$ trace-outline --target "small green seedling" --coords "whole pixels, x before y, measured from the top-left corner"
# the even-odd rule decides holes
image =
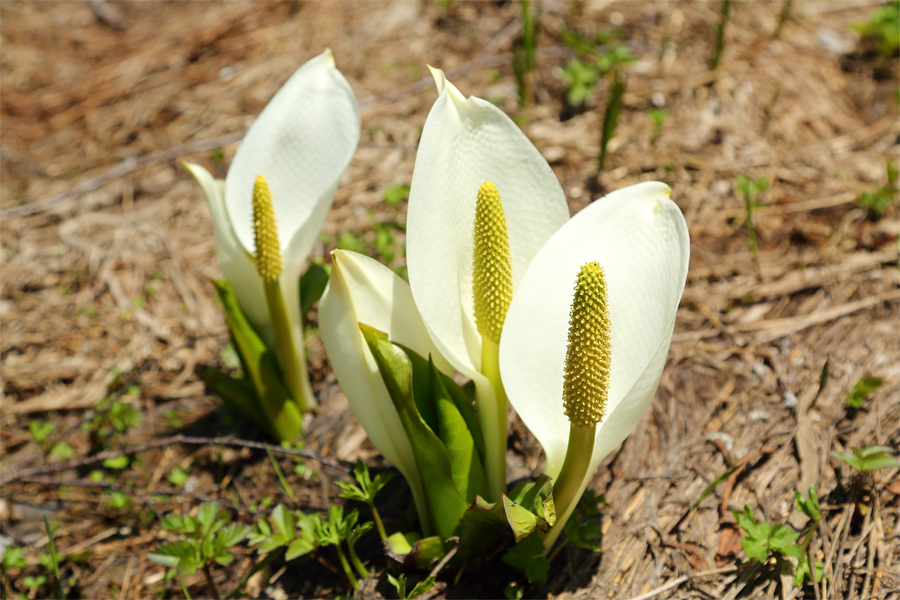
[[[867,22],[854,24],[850,26],[864,38],[872,41],[882,56],[886,58],[896,56],[900,51],[900,1],[894,0],[874,11]]]
[[[733,509],[732,513],[739,526],[747,535],[741,540],[741,544],[748,559],[764,564],[772,557],[795,574],[794,587],[802,585],[805,578],[812,575],[806,550],[811,536],[811,532],[801,545],[796,543],[801,534],[784,524],[775,525],[755,519],[749,507],[745,506],[743,513]],[[785,561],[785,557],[792,557],[798,560],[796,571]],[[820,580],[824,567],[818,561],[816,567],[816,579]],[[818,501],[813,491],[809,503],[815,502],[815,510],[818,511]]]
[[[667,117],[667,111],[663,108],[653,108],[648,111],[648,115],[650,118],[653,125],[652,137],[654,140],[661,135],[662,129]]]
[[[403,201],[408,199],[410,188],[410,184],[392,184],[386,186],[383,191],[383,197],[385,202],[388,206],[395,207]]]
[[[867,473],[882,469],[900,467],[900,460],[896,459],[892,454],[892,450],[885,446],[874,445],[863,449],[857,448],[851,448],[851,452],[843,452],[831,451],[831,456],[840,460],[846,463],[859,473]]]
[[[141,423],[142,413],[129,403],[121,400],[122,392],[115,392],[103,398],[96,406],[85,413],[82,429],[90,434],[94,449],[106,448],[110,439],[116,436],[124,434]],[[141,393],[140,386],[132,385],[123,391],[127,396],[140,397]]]
[[[897,196],[897,184],[900,177],[900,170],[893,161],[888,160],[886,163],[886,183],[880,187],[871,192],[861,192],[857,200],[860,206],[866,210],[867,216],[870,220],[877,220],[881,218],[889,205],[894,202]]]
[[[12,546],[6,548],[3,556],[2,565],[4,569],[23,568],[27,567],[27,561],[25,558],[23,549],[20,547]]]
[[[563,79],[566,84],[566,100],[572,106],[580,106],[585,104],[590,97],[593,89],[600,76],[599,71],[594,64],[584,62],[578,58],[571,58],[563,71]]]
[[[431,590],[435,583],[435,577],[429,577],[415,585],[408,595],[406,592],[406,576],[403,574],[396,578],[388,572],[387,577],[389,582],[393,585],[397,592],[400,600],[412,600],[426,593]]]
[[[62,580],[60,576],[59,563],[59,557],[53,537],[53,533],[46,515],[43,519],[45,528],[45,532],[48,538],[48,546],[49,566],[52,570],[55,577],[53,588],[54,594],[54,598],[59,599],[65,598],[62,587]]]
[[[504,555],[502,561],[524,572],[529,583],[537,583],[542,584],[546,581],[550,566],[550,562],[544,555],[543,541],[539,535],[532,534],[510,548]]]
[[[883,386],[884,382],[882,378],[873,376],[865,376],[857,382],[847,396],[847,403],[851,408],[858,409],[862,408],[869,395]]]
[[[359,459],[354,468],[354,473],[358,486],[350,482],[334,482],[343,490],[339,497],[365,503],[369,506],[380,537],[384,541],[388,538],[382,521],[374,503],[375,496],[396,473],[389,471],[385,471],[376,475],[375,480],[371,479],[367,466]]]
[[[624,72],[615,69],[612,73],[612,83],[603,121],[598,161],[598,172],[603,170],[607,155],[608,144],[615,134],[620,114],[624,105],[624,94],[626,86],[626,77]]]
[[[232,563],[235,557],[229,549],[241,543],[251,532],[250,526],[239,523],[230,523],[230,517],[218,503],[210,502],[199,505],[196,517],[173,514],[165,517],[160,524],[162,528],[180,535],[185,539],[163,543],[147,556],[152,561],[174,570],[182,579],[182,586],[185,590],[183,578],[201,570],[206,572],[208,581],[213,585],[209,569],[212,564],[227,566]],[[219,592],[212,590],[217,598]]]
[[[355,543],[369,530],[373,527],[372,521],[357,526],[358,512],[354,510],[345,517],[342,506],[330,505],[327,520],[319,520],[316,524],[316,537],[322,546],[334,545],[343,569],[354,591],[359,588],[359,583],[350,566],[351,561],[358,574],[365,579],[370,575],[362,564],[355,551]],[[342,549],[341,544],[342,540],[347,543],[350,559],[349,563]]]
[[[522,20],[522,35],[513,43],[513,52],[514,56],[513,65],[514,73],[517,84],[520,106],[527,106],[530,96],[530,84],[531,74],[534,69],[534,59],[537,36],[537,31],[530,0],[519,0]]]
[[[767,178],[763,176],[756,179],[755,180],[745,175],[739,175],[737,179],[737,187],[739,192],[743,198],[746,216],[745,221],[745,228],[747,232],[749,247],[753,255],[754,263],[758,274],[759,273],[758,248],[753,213],[755,208],[762,206],[757,199],[760,194],[769,188],[769,182]]]
[[[56,430],[54,423],[50,421],[31,420],[28,425],[29,431],[32,437],[37,443],[41,444]]]
[[[725,48],[725,33],[730,17],[730,0],[722,0],[720,7],[720,17],[716,32],[715,42],[716,42],[714,54],[710,66],[710,70],[714,71],[719,67]]]

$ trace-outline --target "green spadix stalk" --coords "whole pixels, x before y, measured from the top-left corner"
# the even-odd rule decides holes
[[[504,321],[512,298],[512,264],[507,221],[497,187],[490,181],[486,181],[479,187],[473,231],[473,280],[474,314],[478,332],[482,337],[482,352],[481,371],[491,383],[496,395],[495,415],[483,414],[489,407],[478,406],[483,428],[487,429],[491,423],[495,424],[497,436],[495,445],[486,452],[487,470],[492,493],[501,493],[505,482],[505,464],[508,400],[501,380],[499,366],[499,344]],[[504,479],[496,482],[497,477]]]
[[[298,345],[294,343],[295,330],[291,326],[279,283],[283,265],[271,195],[265,177],[261,174],[255,179],[252,198],[254,237],[256,252],[256,267],[263,281],[266,300],[274,330],[277,348],[277,354],[288,389],[302,411],[309,411],[312,407],[307,393],[308,384],[294,366],[301,363],[306,358],[297,356]]]
[[[553,494],[557,514],[567,514],[568,507],[577,502],[580,487],[589,471],[595,440],[596,427],[605,416],[610,380],[611,330],[606,283],[603,271],[597,262],[589,262],[582,267],[578,275],[570,316],[563,391],[565,413],[570,422],[570,432],[566,456],[558,478],[554,483]],[[545,538],[545,549],[551,548],[565,523],[558,523]]]

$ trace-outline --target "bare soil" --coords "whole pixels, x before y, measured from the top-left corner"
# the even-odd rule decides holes
[[[605,460],[591,486],[609,501],[601,510],[602,553],[567,548],[556,558],[547,586],[526,588],[526,597],[569,598],[900,598],[900,485],[894,468],[859,477],[829,452],[873,445],[900,446],[900,273],[897,266],[900,211],[894,201],[881,219],[869,218],[856,199],[885,183],[885,161],[898,158],[898,60],[878,57],[848,26],[868,19],[876,3],[798,2],[778,38],[773,37],[783,2],[733,2],[721,67],[710,72],[720,2],[541,2],[537,58],[529,105],[518,105],[511,45],[521,33],[519,5],[509,2],[30,2],[2,1],[0,212],[2,369],[0,521],[3,545],[22,546],[32,567],[3,570],[3,596],[50,594],[49,584],[29,593],[24,579],[47,571],[35,564],[48,545],[42,518],[60,524],[54,535],[69,598],[182,597],[182,588],[145,554],[170,536],[159,529],[159,515],[191,512],[203,500],[218,499],[238,519],[251,524],[264,499],[318,511],[340,501],[334,484],[359,457],[374,467],[385,466],[351,413],[315,334],[308,340],[313,386],[323,410],[307,420],[304,457],[278,455],[297,502],[285,496],[265,452],[240,441],[264,439],[206,390],[197,373],[202,366],[221,365],[228,332],[209,279],[220,276],[205,199],[178,164],[199,161],[222,178],[241,136],[272,95],[300,64],[329,46],[360,101],[364,136],[340,187],[316,254],[326,257],[341,235],[354,234],[374,253],[373,223],[383,224],[395,238],[394,266],[403,266],[405,204],[387,206],[383,189],[410,181],[419,133],[435,96],[425,64],[442,67],[464,93],[493,100],[514,117],[552,165],[575,213],[604,192],[648,179],[667,181],[691,228],[691,264],[668,364],[651,410],[619,451]],[[597,176],[596,160],[609,83],[601,80],[583,111],[566,107],[562,69],[576,53],[560,41],[564,31],[591,32],[619,25],[632,54],[625,104],[606,168]],[[812,485],[822,502],[823,520],[809,550],[825,567],[825,583],[796,590],[768,564],[754,576],[729,509],[749,507],[758,518],[802,528],[793,497]],[[251,579],[244,593],[261,597],[332,597],[351,594],[334,555],[326,550]],[[507,583],[521,577],[495,558],[441,571],[433,597],[502,597]],[[124,434],[92,434],[81,426],[108,395],[141,412],[141,423]],[[510,479],[540,474],[540,449],[518,421],[511,420]],[[734,181],[743,174],[771,181],[754,216],[759,247],[757,267],[745,230],[745,208]],[[377,544],[367,537],[360,550],[373,575],[360,597],[396,597],[384,574],[389,565]],[[398,477],[381,498],[390,528],[409,515],[410,496]],[[247,550],[230,567],[212,570],[216,589],[229,592],[256,561]],[[885,380],[859,410],[848,407],[846,395],[864,375]],[[102,469],[96,452],[127,449],[134,460],[125,470]],[[185,579],[193,598],[213,595],[201,573]],[[691,510],[705,488],[735,463],[740,467]],[[647,111],[664,105],[667,119],[656,132]],[[41,443],[28,426],[46,421],[55,428]],[[110,506],[117,490],[132,500],[130,506]],[[168,481],[176,466],[189,474],[182,484]]]

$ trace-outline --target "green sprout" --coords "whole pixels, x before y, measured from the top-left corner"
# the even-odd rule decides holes
[[[857,200],[860,206],[866,210],[867,216],[870,220],[877,220],[881,218],[889,205],[894,202],[897,196],[897,183],[900,176],[900,170],[893,161],[888,160],[886,163],[886,183],[871,192],[861,192]]]
[[[614,71],[612,75],[612,83],[603,121],[598,162],[598,172],[603,170],[607,155],[607,150],[608,144],[615,134],[620,114],[624,104],[624,94],[626,86],[626,77],[623,71]]]
[[[365,503],[370,507],[376,527],[382,540],[387,540],[387,535],[384,526],[374,502],[375,496],[396,473],[388,471],[380,473],[372,481],[367,466],[359,459],[354,468],[354,475],[359,486],[349,482],[335,482],[343,491],[338,497]]]
[[[218,503],[210,502],[199,505],[196,517],[173,514],[165,517],[161,523],[162,529],[179,534],[183,539],[163,543],[147,555],[150,560],[171,569],[181,578],[184,587],[183,578],[202,569],[207,576],[207,580],[215,597],[219,597],[209,569],[213,563],[226,567],[234,561],[234,555],[228,550],[241,542],[250,534],[251,529],[247,524],[231,523],[228,513],[223,511]]]
[[[720,19],[716,31],[716,45],[714,54],[710,66],[710,70],[714,71],[719,67],[725,48],[725,33],[730,16],[730,0],[722,0],[720,7]]]
[[[895,0],[885,4],[873,12],[868,22],[854,24],[850,26],[864,38],[872,41],[881,55],[886,58],[896,56],[900,51],[900,0]]]
[[[881,377],[865,376],[857,382],[847,396],[847,403],[851,408],[860,409],[869,395],[883,386],[884,381]]]
[[[406,576],[403,574],[396,578],[388,572],[387,577],[389,582],[393,585],[397,592],[400,600],[413,600],[426,593],[431,590],[435,582],[435,577],[431,576],[416,584],[411,591],[407,594],[406,589]]]
[[[737,187],[739,192],[743,197],[746,215],[745,222],[745,226],[748,237],[748,242],[753,258],[758,275],[760,271],[758,256],[758,250],[756,233],[753,215],[754,209],[762,205],[756,200],[760,194],[769,188],[769,182],[767,178],[763,176],[756,179],[755,180],[745,175],[739,175],[737,179]]]
[[[882,469],[900,467],[900,461],[893,456],[891,448],[884,446],[875,445],[864,448],[851,448],[851,452],[842,452],[832,451],[829,455],[846,463],[855,470],[860,473],[867,473]]]

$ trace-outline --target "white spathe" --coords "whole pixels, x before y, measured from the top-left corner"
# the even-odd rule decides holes
[[[465,98],[438,69],[431,69],[439,94],[427,118],[418,148],[410,190],[407,223],[407,258],[410,286],[420,312],[437,345],[457,370],[475,380],[481,366],[481,339],[474,320],[473,275],[473,229],[477,192],[483,183],[489,179],[497,186],[507,219],[512,259],[514,290],[522,280],[534,256],[555,231],[568,220],[569,214],[564,192],[548,163],[514,122],[496,106],[478,97]]]
[[[347,81],[336,68],[331,51],[327,50],[300,67],[276,94],[250,128],[237,151],[224,182],[216,180],[200,165],[184,165],[205,191],[213,219],[217,251],[224,277],[230,282],[245,315],[270,348],[276,347],[262,283],[254,262],[255,249],[253,231],[252,192],[255,179],[260,174],[266,177],[271,194],[284,267],[279,282],[287,311],[299,358],[304,356],[302,322],[300,313],[299,280],[302,269],[332,203],[339,180],[356,150],[360,133],[360,120],[355,97]],[[305,364],[295,367],[307,370]]]
[[[585,263],[596,260],[604,270],[608,293],[612,340],[610,385],[606,415],[596,429],[596,439],[588,473],[576,498],[580,496],[601,460],[628,436],[645,413],[657,389],[673,333],[675,317],[686,280],[689,258],[689,233],[682,212],[670,198],[669,186],[658,182],[647,182],[620,189],[589,205],[558,230],[537,254],[511,302],[500,343],[500,370],[510,402],[542,446],[547,458],[546,475],[557,478],[566,455],[570,424],[564,412],[562,393],[570,311],[578,272]],[[568,514],[558,515],[563,524]]]
[[[373,444],[389,462],[395,465],[409,482],[424,530],[430,529],[422,483],[413,451],[374,358],[359,327],[360,322],[386,333],[390,341],[404,345],[423,357],[431,356],[437,368],[445,373],[452,373],[452,368],[433,343],[419,314],[408,284],[387,267],[372,258],[350,251],[336,250],[332,252],[332,273],[327,287],[320,301],[318,313],[320,333],[334,372],[354,412]]]

